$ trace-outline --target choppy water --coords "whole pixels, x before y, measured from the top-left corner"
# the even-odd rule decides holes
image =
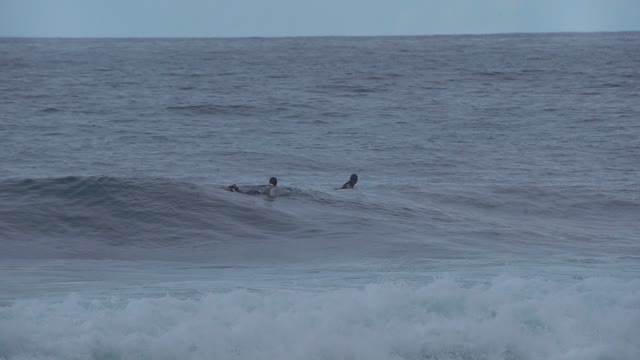
[[[640,185],[640,33],[572,34],[357,38],[235,39],[0,39],[0,359],[637,359],[640,355]],[[251,196],[223,191],[225,185],[264,185],[272,175],[279,179],[276,197]],[[359,175],[358,189],[335,191],[353,172]]]

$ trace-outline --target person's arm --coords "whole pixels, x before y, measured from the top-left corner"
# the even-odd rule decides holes
[[[237,192],[241,193],[241,192],[237,185],[235,184],[233,184],[229,186],[225,189],[232,192]]]

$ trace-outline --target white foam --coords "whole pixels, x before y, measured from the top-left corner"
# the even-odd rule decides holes
[[[238,290],[222,293],[210,293],[200,298],[182,299],[174,297],[93,299],[73,294],[62,301],[41,299],[15,301],[0,309],[0,360],[46,359],[385,359],[533,359],[568,360],[639,359],[640,354],[640,281],[591,278],[571,284],[502,276],[482,285],[462,286],[450,279],[442,279],[420,286],[397,283],[370,284],[366,287],[321,291],[279,290],[248,291]]]

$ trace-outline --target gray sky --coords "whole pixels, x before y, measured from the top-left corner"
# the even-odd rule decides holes
[[[640,31],[640,0],[232,0],[0,0],[0,37],[26,36],[35,37],[246,37],[348,35],[394,35],[467,34],[514,32]]]

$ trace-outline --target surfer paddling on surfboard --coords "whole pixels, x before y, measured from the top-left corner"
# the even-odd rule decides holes
[[[231,185],[226,188],[227,191],[235,192],[252,195],[258,195],[262,194],[271,196],[275,196],[275,193],[277,184],[277,180],[275,177],[271,177],[268,185],[264,186],[264,188],[260,189],[251,188],[251,189],[242,190],[235,184]]]
[[[349,181],[348,181],[339,189],[353,189],[355,186],[358,180],[358,176],[356,174],[352,174],[350,177]]]

